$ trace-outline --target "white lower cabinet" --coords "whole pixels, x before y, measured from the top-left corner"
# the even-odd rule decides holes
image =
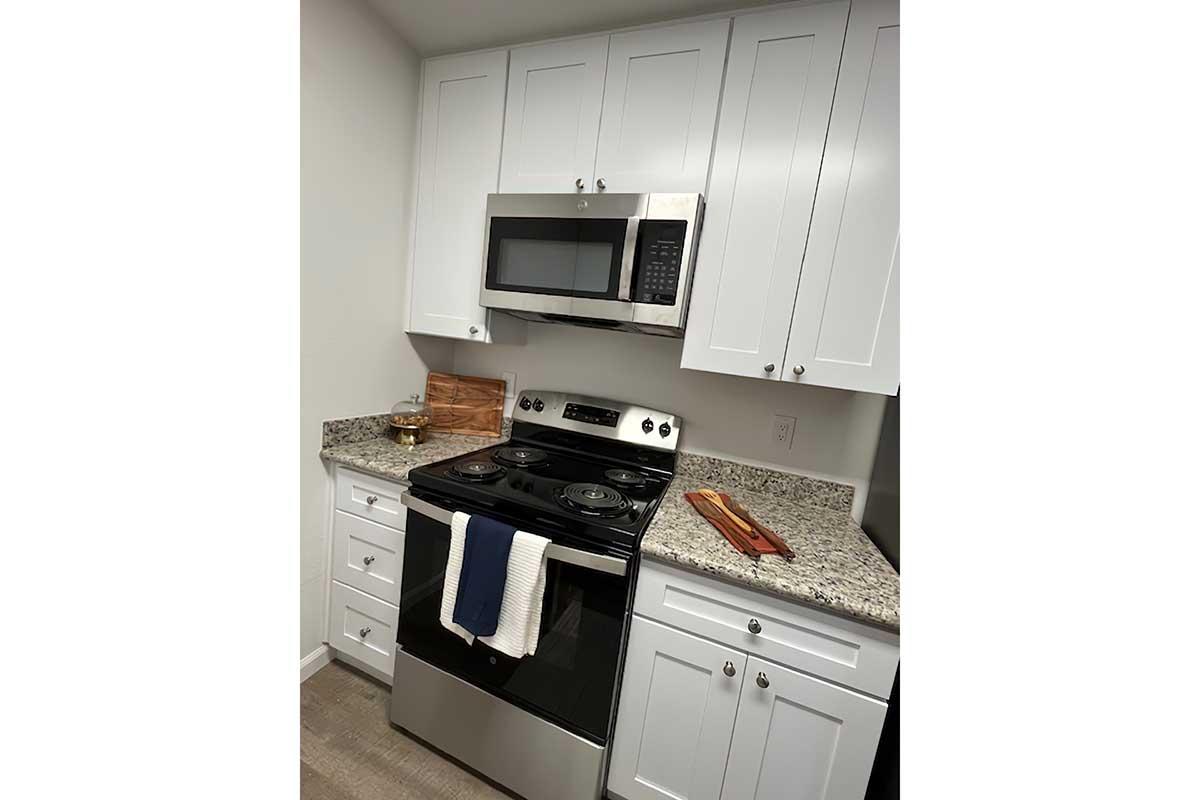
[[[630,800],[718,800],[747,659],[745,654],[636,616],[632,621],[608,783],[609,792]]]
[[[791,800],[832,800],[864,797],[888,704],[780,666],[751,657],[748,661],[721,796],[726,800],[787,798]]]
[[[402,570],[404,533],[337,510],[334,515],[332,575],[333,579],[373,595],[398,606],[400,594],[400,578]]]
[[[731,599],[728,585],[699,575],[689,575],[687,590],[714,598],[714,605],[735,604],[737,615],[749,610],[756,624],[740,643],[703,622],[713,611],[705,606],[693,614],[669,617],[671,625],[642,615],[648,612],[663,615],[678,604],[678,570],[643,561],[639,575],[606,787],[611,797],[632,800],[864,800],[888,703],[834,681],[847,679],[831,665],[806,657],[801,646],[764,649],[784,664],[751,654],[758,640],[778,638],[783,629],[773,622],[787,615],[774,608],[777,598],[741,596]],[[890,666],[893,680],[899,644],[896,634],[865,632],[864,626],[847,620],[841,630],[830,627],[825,613],[795,606],[793,622],[843,642],[873,641],[872,650],[858,651]],[[727,643],[703,637],[716,635]],[[872,677],[870,686],[883,685]]]
[[[362,592],[334,581],[331,588],[331,601],[329,633],[329,644],[337,652],[347,655],[380,672],[390,676],[393,671],[399,608]]]
[[[332,491],[333,506],[329,571],[330,585],[327,642],[337,657],[373,671],[379,678],[390,681],[393,669],[398,620],[407,509],[400,499],[405,490],[404,485],[339,466],[334,473]]]

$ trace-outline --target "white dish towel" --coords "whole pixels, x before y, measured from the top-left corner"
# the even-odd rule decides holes
[[[464,552],[466,529],[470,515],[459,512],[454,512],[450,526],[451,536],[440,611],[440,622],[447,629],[460,636],[470,645],[475,637],[463,627],[453,622],[453,613],[455,605]]]
[[[518,530],[513,538],[508,561],[505,585],[495,635],[480,638],[483,643],[514,658],[535,654],[540,630],[541,615],[546,579],[546,562],[545,551],[550,539]],[[439,619],[443,626],[460,636],[470,645],[475,636],[452,620],[462,564],[467,525],[471,516],[455,511],[451,524],[451,540]]]

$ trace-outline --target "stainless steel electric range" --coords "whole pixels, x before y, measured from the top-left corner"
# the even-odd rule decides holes
[[[412,470],[404,501],[409,509],[405,538],[398,637],[390,715],[392,722],[530,800],[600,797],[629,616],[639,542],[673,476],[680,420],[672,414],[622,403],[556,392],[525,390],[517,400],[509,442]],[[479,513],[550,539],[541,632],[535,655],[514,660],[478,642],[470,645],[440,626],[439,611],[449,545],[449,522],[454,511]]]

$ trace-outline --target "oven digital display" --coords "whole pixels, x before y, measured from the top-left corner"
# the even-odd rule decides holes
[[[608,427],[616,427],[620,414],[614,410],[576,403],[567,403],[562,415],[566,419],[600,425]]]

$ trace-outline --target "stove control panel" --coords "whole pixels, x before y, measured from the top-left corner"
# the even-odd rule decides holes
[[[620,416],[620,412],[612,409],[572,402],[567,402],[563,412],[563,418],[583,422],[615,428]]]
[[[519,394],[512,413],[513,422],[529,422],[548,427],[552,427],[674,452],[677,448],[679,432],[682,420],[670,413],[617,401],[545,390],[526,390]]]

